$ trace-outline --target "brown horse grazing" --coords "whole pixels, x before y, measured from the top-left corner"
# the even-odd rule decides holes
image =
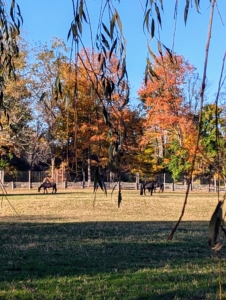
[[[52,193],[56,193],[57,191],[56,183],[54,182],[45,182],[41,184],[38,188],[38,191],[39,193],[42,188],[44,189],[44,194],[47,193],[48,193],[48,188],[52,188],[52,190],[53,188]]]

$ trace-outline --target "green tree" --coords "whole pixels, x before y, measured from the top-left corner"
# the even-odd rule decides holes
[[[205,173],[213,175],[214,174],[225,177],[225,133],[226,128],[225,127],[225,121],[223,107],[219,107],[214,104],[208,104],[203,107],[202,122],[201,141],[200,143],[203,166]]]
[[[61,108],[63,100],[59,77],[60,77],[60,64],[67,62],[67,56],[68,50],[63,41],[57,38],[53,38],[50,48],[42,44],[37,47],[32,49],[33,59],[30,67],[32,76],[32,82],[31,86],[32,96],[34,100],[35,112],[35,119],[42,123],[42,132],[37,133],[36,140],[40,142],[39,136],[41,136],[41,143],[37,149],[42,150],[45,143],[47,143],[49,150],[44,151],[42,160],[46,160],[48,156],[46,152],[51,151],[51,167],[53,171],[55,160],[57,158],[62,159],[62,149],[64,146],[64,142],[59,135],[59,128],[61,128]],[[43,138],[45,138],[45,141],[43,145]],[[39,128],[41,127],[37,124]]]

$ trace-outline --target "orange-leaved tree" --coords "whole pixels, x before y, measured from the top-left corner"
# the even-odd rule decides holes
[[[127,122],[131,123],[135,119],[136,112],[131,113],[131,110],[127,104],[128,92],[128,83],[122,80],[119,86],[113,90],[117,78],[121,71],[118,67],[118,60],[113,54],[111,60],[107,65],[108,71],[107,78],[102,78],[100,72],[100,55],[91,52],[88,48],[79,52],[76,64],[72,62],[69,64],[65,63],[60,65],[59,72],[63,88],[63,100],[62,128],[67,129],[60,132],[64,133],[67,132],[68,146],[75,154],[76,160],[76,164],[80,168],[88,170],[88,176],[90,176],[90,170],[92,166],[103,169],[110,168],[115,171],[119,168],[119,164],[122,156],[136,145],[128,140],[127,145],[125,142],[131,131],[131,126],[127,127]],[[124,157],[123,162],[128,161]],[[131,136],[134,136],[134,132]]]
[[[146,117],[144,122],[145,132],[144,137],[140,144],[145,148],[148,144],[153,150],[153,157],[163,166],[172,172],[173,178],[176,179],[184,172],[190,168],[190,158],[194,150],[196,127],[194,121],[194,117],[190,101],[186,97],[186,79],[194,74],[195,68],[181,56],[177,55],[168,55],[168,53],[155,59],[152,67],[156,75],[146,84],[142,85],[138,93],[146,111]]]

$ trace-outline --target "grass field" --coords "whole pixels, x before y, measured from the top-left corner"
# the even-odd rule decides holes
[[[140,196],[138,191],[122,191],[123,200],[119,209],[117,205],[117,192],[111,200],[110,195],[106,197],[99,190],[94,206],[92,190],[85,190],[61,190],[56,194],[41,194],[36,191],[24,191],[16,190],[7,195],[9,202],[3,196],[0,211],[0,299],[32,299],[36,300],[71,299],[168,299],[211,299],[218,299],[219,288],[218,277],[218,259],[208,247],[208,224],[218,200],[216,193],[199,193],[191,192],[183,219],[176,232],[172,241],[166,241],[180,215],[184,199],[184,193],[174,192],[156,193],[152,196]],[[222,273],[223,299],[226,299],[226,249],[224,245],[221,251],[222,263]]]

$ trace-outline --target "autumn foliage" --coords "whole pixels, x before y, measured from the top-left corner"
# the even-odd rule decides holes
[[[75,61],[69,60],[65,54],[65,44],[56,38],[50,50],[45,46],[35,50],[35,60],[29,72],[25,72],[27,51],[22,52],[16,63],[18,72],[17,81],[8,81],[5,90],[5,100],[6,113],[2,112],[1,117],[1,126],[8,138],[1,141],[6,153],[10,152],[19,157],[24,157],[28,162],[31,168],[36,167],[40,164],[65,169],[80,174],[85,171],[90,177],[97,168],[105,174],[110,171],[117,173],[121,172],[140,173],[141,178],[145,179],[152,178],[163,172],[170,172],[175,180],[189,173],[194,153],[197,133],[197,104],[194,108],[187,89],[187,82],[191,81],[195,73],[195,68],[181,56],[166,54],[156,58],[152,65],[152,78],[142,84],[138,92],[140,104],[133,109],[129,104],[129,82],[122,78],[122,68],[115,54],[111,53],[111,58],[104,61],[103,56],[88,49],[81,50],[76,57]],[[210,173],[216,160],[215,122],[212,118],[216,110],[214,106],[206,106],[203,112],[203,130],[201,134],[201,140],[198,150],[196,163],[193,174]],[[223,131],[223,122],[220,116],[225,110],[221,108],[219,112],[219,123]],[[224,145],[224,133],[220,134],[222,150]],[[105,63],[105,72],[103,76],[102,67]],[[224,150],[221,157],[224,161]],[[106,51],[106,57],[110,56]]]
[[[153,155],[161,160],[167,167],[171,161],[176,157],[184,157],[180,163],[178,160],[171,170],[179,168],[179,164],[184,166],[185,161],[189,162],[191,157],[194,152],[195,139],[196,135],[196,127],[194,123],[194,119],[191,108],[188,103],[185,96],[185,90],[186,77],[194,72],[194,67],[191,65],[181,56],[176,55],[171,57],[167,54],[155,60],[153,67],[156,76],[151,79],[147,84],[143,84],[138,92],[141,100],[144,105],[146,112],[146,118],[144,122],[145,134],[140,144],[143,148],[150,143],[155,151]]]

